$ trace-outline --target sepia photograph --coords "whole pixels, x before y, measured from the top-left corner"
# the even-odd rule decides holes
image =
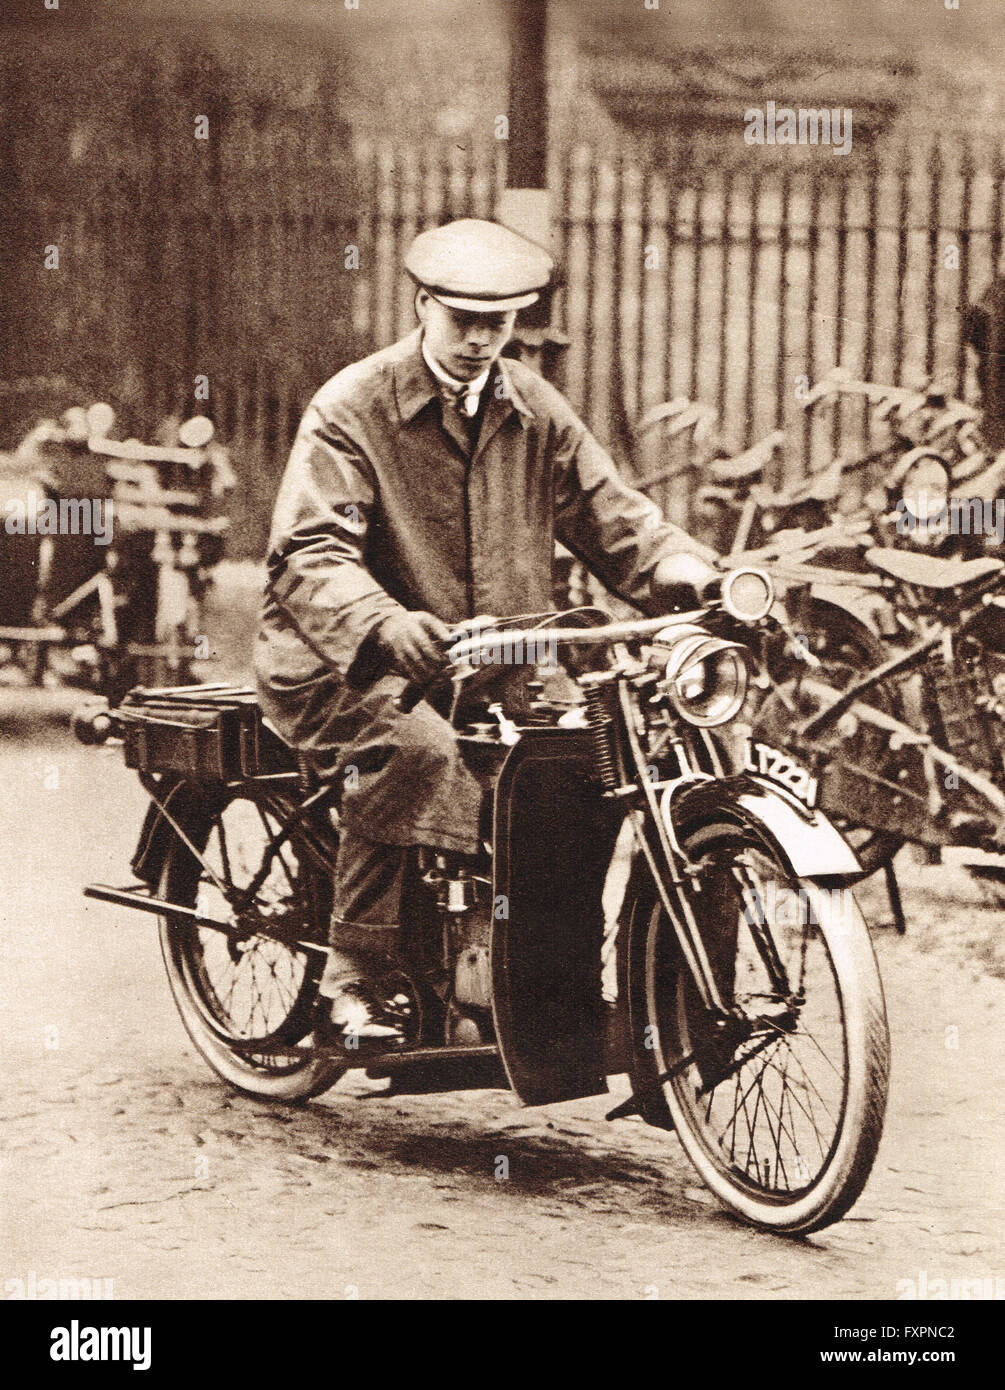
[[[0,1030],[0,1283],[9,1325],[32,1361],[179,1375],[187,1340],[220,1303],[254,1375],[256,1310],[326,1354],[298,1307],[335,1302],[638,1302],[680,1303],[671,1328],[740,1317],[717,1366],[742,1368],[755,1338],[784,1328],[799,1370],[829,1363],[975,1365],[1005,1291],[1005,12],[996,0],[156,0],[10,0],[0,21]]]

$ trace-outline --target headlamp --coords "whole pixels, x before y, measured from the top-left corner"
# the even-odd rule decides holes
[[[755,622],[765,617],[770,610],[774,601],[774,588],[770,577],[762,570],[750,567],[740,567],[727,573],[722,582],[720,592],[722,607],[735,619],[745,622]]]
[[[676,712],[687,722],[698,727],[710,727],[727,723],[739,713],[746,695],[749,671],[747,649],[737,643],[714,637],[706,632],[693,629],[681,634],[671,647],[665,668],[662,686]]]
[[[897,507],[907,521],[906,529],[922,542],[942,533],[941,525],[948,516],[951,481],[949,468],[941,457],[931,452],[918,450],[907,456],[903,462],[899,478],[891,480],[896,488],[899,484],[902,504]]]

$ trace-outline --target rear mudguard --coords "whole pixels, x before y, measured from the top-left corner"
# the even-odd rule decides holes
[[[156,891],[170,846],[179,836],[165,812],[197,843],[222,804],[221,789],[189,781],[172,774],[164,774],[158,785],[158,802],[150,800],[131,863],[135,875]]]
[[[818,879],[859,875],[861,868],[855,854],[829,819],[818,810],[810,810],[767,780],[751,774],[743,773],[721,779],[683,783],[668,805],[674,825],[721,820],[755,828],[778,854],[790,872],[801,878]]]

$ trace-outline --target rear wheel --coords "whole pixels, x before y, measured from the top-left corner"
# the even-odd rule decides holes
[[[175,838],[160,877],[160,897],[180,906],[196,908],[202,916],[236,925],[234,935],[196,925],[191,918],[173,914],[161,919],[161,949],[172,993],[186,1030],[200,1054],[219,1076],[246,1093],[269,1099],[294,1100],[307,1098],[328,1089],[346,1069],[312,1047],[313,1019],[325,954],[296,945],[302,941],[324,944],[330,910],[330,896],[324,875],[314,869],[294,838],[282,846],[272,862],[270,872],[247,909],[236,915],[229,905],[236,891],[247,886],[262,862],[264,849],[280,825],[277,815],[250,798],[234,796],[189,834],[206,866]]]
[[[729,1018],[718,1022],[704,1006],[680,952],[676,934],[651,886],[640,885],[630,906],[629,977],[633,1082],[645,1119],[677,1131],[685,1152],[708,1187],[729,1211],[760,1227],[788,1234],[804,1234],[836,1222],[859,1197],[873,1165],[881,1135],[887,1095],[889,1039],[882,987],[868,932],[850,890],[827,891],[792,875],[753,829],[726,823],[688,826],[679,836],[688,858],[701,866],[700,890],[689,897]]]

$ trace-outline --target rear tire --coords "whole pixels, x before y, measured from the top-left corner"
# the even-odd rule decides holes
[[[324,957],[320,952],[291,949],[273,939],[252,934],[237,943],[219,931],[194,925],[189,917],[169,916],[160,919],[160,942],[171,991],[183,1023],[197,1051],[218,1076],[246,1094],[269,1100],[294,1101],[310,1098],[329,1089],[348,1068],[313,1049],[313,1024]],[[215,868],[221,881],[243,886],[261,861],[261,845],[254,835],[256,821],[265,826],[261,809],[250,799],[234,795],[198,826],[186,826],[187,835]],[[305,855],[297,857],[295,837],[283,857],[286,870],[277,865],[257,896],[266,918],[296,913],[306,927],[301,939],[326,940],[329,907],[329,888]],[[229,915],[223,894],[180,840],[174,837],[165,860],[158,891],[161,899],[192,908],[203,899],[202,913],[224,921]],[[221,823],[227,855],[219,854]]]

